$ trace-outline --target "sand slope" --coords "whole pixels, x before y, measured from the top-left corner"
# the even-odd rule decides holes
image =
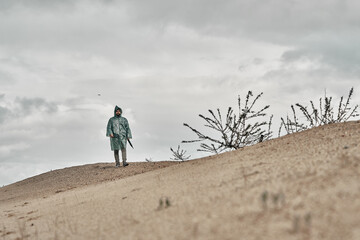
[[[143,173],[140,170],[148,167],[147,163],[129,167],[139,168],[140,174],[126,174],[127,168],[114,169],[101,165],[89,165],[59,170],[56,176],[70,176],[70,171],[76,170],[76,177],[60,181],[50,172],[0,189],[0,236],[6,239],[198,239],[360,239],[360,121],[329,125],[275,139],[236,151],[161,168],[154,167]],[[88,181],[80,183],[78,176]]]
[[[0,203],[12,201],[28,200],[32,198],[46,197],[53,194],[84,186],[95,184],[108,181],[113,181],[119,179],[166,167],[181,163],[182,162],[168,161],[161,162],[141,162],[131,163],[131,167],[118,169],[114,167],[114,163],[102,163],[71,167],[63,169],[51,171],[37,176],[26,179],[4,187],[0,189]]]

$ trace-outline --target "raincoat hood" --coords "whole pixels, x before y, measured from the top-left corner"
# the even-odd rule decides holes
[[[120,116],[122,115],[122,109],[120,107],[116,106],[115,107],[114,112],[114,116],[117,116],[116,113],[117,110],[120,110],[121,113]]]

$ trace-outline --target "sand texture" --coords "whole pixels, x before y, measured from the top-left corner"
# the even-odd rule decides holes
[[[202,239],[206,240],[219,239],[338,239],[355,240],[360,239],[360,121],[327,125],[261,143],[235,151],[186,162],[133,163],[127,168],[114,168],[112,163],[94,164],[63,169],[49,172],[0,188],[0,239]]]

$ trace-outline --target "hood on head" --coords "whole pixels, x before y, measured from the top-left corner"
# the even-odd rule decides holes
[[[122,115],[122,109],[120,107],[116,106],[115,106],[114,112],[114,116],[116,116],[116,111],[119,109],[121,113],[120,116]]]

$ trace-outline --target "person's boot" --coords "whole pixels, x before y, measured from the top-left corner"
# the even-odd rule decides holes
[[[124,149],[121,149],[122,155],[123,167],[125,167],[129,165],[126,161],[127,161],[126,152],[126,148],[122,148]]]
[[[119,155],[115,153],[114,155],[115,157],[115,161],[116,165],[115,166],[116,168],[120,167]]]

